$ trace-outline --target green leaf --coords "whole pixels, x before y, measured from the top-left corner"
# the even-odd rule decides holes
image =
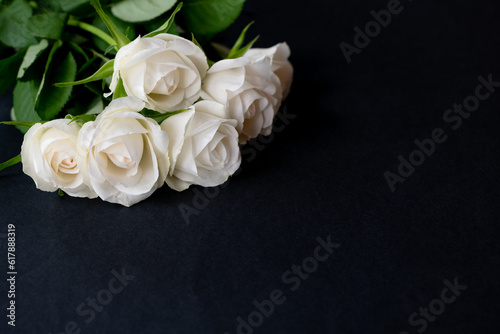
[[[52,47],[49,54],[44,68],[44,72],[39,87],[35,100],[35,110],[37,110],[38,103],[40,94],[44,87],[46,81],[49,74],[49,70],[51,67],[52,59],[53,59],[56,52],[62,45],[63,44],[61,40],[57,40]]]
[[[72,50],[76,52],[76,53],[81,55],[85,60],[87,63],[89,60],[89,58],[85,52],[78,44],[71,42],[68,43]]]
[[[39,87],[39,82],[32,80],[33,81],[22,82],[18,82],[15,87],[13,93],[13,111],[11,119],[14,121],[31,123],[41,121],[41,119],[35,111],[34,106],[35,101],[37,92]],[[21,132],[26,133],[27,129],[24,127],[18,127]]]
[[[14,0],[11,4],[3,8],[0,12],[0,41],[6,45],[18,49],[20,49],[37,43],[36,39],[26,28],[26,24],[29,18],[32,16],[33,10],[25,0]]]
[[[104,11],[101,6],[99,0],[90,0],[90,4],[94,7],[99,16],[104,22],[113,38],[116,42],[119,48],[120,48],[130,43],[130,41],[113,22],[110,18]]]
[[[137,22],[148,21],[161,15],[173,7],[177,0],[124,0],[113,5],[111,8],[113,15],[127,22]]]
[[[112,99],[114,100],[122,97],[126,97],[128,96],[125,90],[122,79],[120,77],[116,88],[115,89]]]
[[[89,2],[89,0],[51,0],[50,2],[54,3],[54,6],[59,6],[56,8],[52,8],[56,11],[69,12],[71,12],[77,9],[81,6]]]
[[[59,87],[66,87],[76,85],[85,84],[91,82],[105,79],[113,74],[114,68],[114,59],[112,59],[105,63],[99,70],[89,77],[85,79],[73,82],[59,82],[54,84],[54,86]]]
[[[96,97],[85,98],[81,100],[76,101],[73,107],[66,107],[65,110],[68,114],[75,116],[82,115],[93,115],[98,114],[103,111],[104,107],[101,96],[94,96]],[[91,94],[94,95],[90,91],[87,95]],[[80,94],[79,97],[80,99]]]
[[[16,73],[22,61],[25,51],[21,51],[7,58],[0,60],[0,94],[4,94],[11,86],[13,86],[16,80]]]
[[[22,161],[21,154],[19,154],[19,155],[5,162],[0,164],[0,171],[6,168],[16,164]]]
[[[48,13],[44,14],[36,15],[28,19],[26,26],[27,30],[31,32],[35,36],[45,38],[54,39],[58,39],[60,38],[66,23],[67,15],[66,13]]]
[[[43,39],[38,44],[32,45],[28,48],[23,60],[20,66],[18,71],[17,76],[18,79],[22,79],[25,74],[27,69],[38,59],[43,52],[48,46],[49,44],[47,40]]]
[[[92,83],[84,84],[83,88],[84,87],[89,91],[95,95],[101,98],[102,98],[105,90],[105,80],[103,80],[100,85],[94,82]],[[75,87],[75,88],[76,89],[78,86]]]
[[[167,21],[161,26],[157,29],[151,32],[144,36],[145,37],[153,37],[161,33],[165,33],[169,31],[171,28],[174,22],[175,16],[181,9],[184,3],[180,2],[175,9]]]
[[[49,83],[71,81],[75,79],[77,68],[76,62],[71,52],[69,52],[61,63],[51,71],[45,73],[41,86],[38,92],[35,104],[35,109],[42,120],[49,120],[54,119],[68,101],[72,91],[72,87],[57,88]],[[47,70],[49,67],[50,60],[49,58]]]
[[[206,35],[213,35],[225,29],[231,25],[240,14],[245,0],[184,0],[185,6],[182,15],[189,31],[197,34]]]
[[[86,111],[85,115],[96,115],[100,113],[104,110],[104,105],[102,99],[99,97],[97,97],[93,100],[92,100],[87,111]]]

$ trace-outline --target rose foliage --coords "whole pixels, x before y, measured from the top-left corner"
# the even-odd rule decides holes
[[[177,191],[182,191],[193,185],[212,187],[224,183],[241,165],[241,146],[260,135],[269,135],[277,112],[290,91],[293,73],[288,45],[283,42],[268,48],[253,48],[256,38],[245,45],[245,37],[250,24],[242,31],[231,49],[212,42],[216,34],[230,26],[241,12],[244,0],[186,0],[179,4],[175,0],[149,1],[125,0],[54,0],[36,1],[18,0],[0,1],[0,93],[13,92],[12,120],[1,123],[17,126],[25,135],[20,155],[0,165],[0,170],[21,161],[24,173],[31,177],[38,189],[77,197],[96,198],[127,206],[143,201],[164,184]]]

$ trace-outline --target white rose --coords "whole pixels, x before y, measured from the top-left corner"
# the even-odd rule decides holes
[[[252,62],[247,56],[235,59],[228,59],[220,61],[214,64],[207,73],[202,88],[202,98],[215,101],[226,105],[229,111],[230,117],[237,121],[237,130],[239,134],[239,142],[243,144],[260,134],[267,135],[271,133],[273,119],[280,106],[282,93],[280,80],[271,69],[271,60],[266,56]]]
[[[118,51],[114,63],[114,71],[110,88],[112,93],[116,89],[120,75],[127,95],[138,98],[146,103],[146,108],[162,112],[173,111],[186,108],[198,99],[200,95],[201,83],[208,69],[207,58],[201,49],[192,42],[181,37],[169,34],[159,34],[154,37],[146,38],[139,37]]]
[[[171,163],[170,171],[165,182],[173,189],[180,191],[187,189],[192,184],[201,185],[207,187],[216,186],[225,182],[239,167],[241,163],[241,156],[238,144],[238,134],[235,128],[236,121],[228,118],[227,110],[224,105],[211,101],[199,101],[186,111],[168,118],[162,122],[161,127],[170,136],[169,151]]]
[[[288,96],[291,86],[293,78],[293,67],[288,59],[290,56],[290,49],[287,43],[280,43],[270,48],[253,48],[248,50],[243,56],[248,57],[255,61],[262,57],[266,57],[270,59],[272,63],[271,70],[279,77],[283,89],[283,93],[282,100],[283,100]]]
[[[97,196],[87,185],[84,181],[82,165],[78,156],[76,143],[80,127],[77,123],[72,122],[68,119],[57,119],[43,124],[39,123],[32,126],[25,135],[21,150],[21,154],[24,173],[30,176],[35,182],[38,189],[51,192],[60,188],[71,196],[95,198]]]
[[[148,197],[158,188],[162,186],[169,168],[169,161],[167,153],[168,143],[168,136],[160,127],[156,121],[145,117],[139,113],[144,107],[144,102],[132,97],[127,97],[114,100],[99,115],[94,122],[86,122],[78,135],[78,145],[85,158],[88,181],[101,199],[126,206],[130,206]]]

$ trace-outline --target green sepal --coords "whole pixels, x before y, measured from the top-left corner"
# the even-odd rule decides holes
[[[175,16],[181,9],[183,5],[183,2],[180,2],[175,9],[167,21],[161,26],[157,29],[145,35],[144,37],[153,37],[161,33],[165,33],[168,32],[174,22]]]
[[[252,21],[243,29],[235,43],[231,49],[229,53],[228,58],[233,54],[237,52],[241,47],[242,46],[245,39],[246,34],[248,30],[254,23],[254,21]]]
[[[251,48],[258,39],[260,36],[255,37],[253,40],[246,45],[242,47],[248,28],[255,22],[251,22],[243,29],[240,35],[234,45],[231,49],[228,56],[227,55],[226,59],[233,59],[241,57]]]
[[[113,74],[114,68],[114,59],[107,61],[101,68],[88,78],[73,82],[69,82],[57,83],[53,84],[57,87],[64,87],[77,85],[89,83],[91,82],[105,79]]]
[[[191,32],[192,38],[192,42],[197,46],[206,54],[202,46],[201,45],[196,39],[193,32],[192,34]],[[207,62],[210,68],[214,63],[215,65],[215,62],[207,58]]]
[[[261,36],[256,36],[255,38],[246,45],[233,55],[234,58],[238,58],[243,56],[255,43],[260,37]]]
[[[25,127],[29,129],[30,128],[34,125],[38,123],[44,123],[42,122],[29,122],[11,121],[2,121],[0,124],[11,125],[16,126],[20,126]]]
[[[22,161],[21,154],[19,154],[19,155],[13,158],[12,158],[5,162],[0,164],[0,171],[6,168],[16,164]]]
[[[111,45],[107,47],[104,53],[104,55],[106,55],[110,53],[114,50],[116,49],[117,45]]]
[[[122,79],[120,77],[117,85],[114,91],[112,99],[114,100],[119,98],[126,97],[128,96],[125,90]]]
[[[198,46],[203,52],[203,49],[199,42],[196,39],[194,33],[191,33],[192,41],[196,46]]]
[[[144,116],[148,118],[150,118],[154,120],[159,124],[161,124],[167,118],[186,111],[189,109],[183,109],[175,111],[163,113],[144,108],[140,113]]]
[[[97,116],[96,114],[85,114],[73,116],[74,115],[67,115],[66,114],[65,119],[69,119],[72,121],[69,123],[75,122],[81,126],[85,123],[91,121],[95,121],[95,120]]]

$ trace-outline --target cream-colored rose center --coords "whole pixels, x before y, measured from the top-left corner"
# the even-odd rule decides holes
[[[117,166],[121,168],[130,168],[132,167],[137,163],[130,158],[130,157],[118,155],[116,154],[108,154],[108,156],[113,163]]]
[[[55,142],[48,146],[45,152],[45,158],[54,172],[62,177],[61,173],[66,174],[78,174],[79,170],[76,159],[74,156],[74,148],[72,142],[69,140],[60,140]]]
[[[248,113],[246,117],[247,118],[251,118],[255,116],[256,108],[256,103],[255,101],[249,106],[248,111]]]
[[[179,84],[180,80],[179,70],[175,70],[171,72],[170,72],[159,80],[155,86],[151,93],[154,94],[165,95],[169,95],[173,93],[177,88]]]
[[[111,145],[105,152],[110,160],[118,167],[126,169],[132,168],[136,165],[136,161],[132,159],[128,150],[124,143],[116,143],[118,144]]]
[[[68,173],[74,173],[77,168],[77,166],[76,159],[73,157],[69,157],[64,159],[60,162],[58,169],[63,172]]]
[[[223,139],[217,146],[216,146],[214,150],[211,151],[211,160],[214,166],[219,166],[219,165],[224,163],[227,158],[227,150]]]
[[[141,134],[132,134],[112,139],[117,142],[110,145],[100,152],[105,155],[116,169],[116,167],[122,171],[115,170],[113,173],[117,172],[118,175],[125,172],[127,176],[136,175],[140,167],[141,160],[143,153],[143,142]],[[113,166],[108,166],[109,171],[113,170]],[[103,159],[102,163],[106,166],[107,164]]]

